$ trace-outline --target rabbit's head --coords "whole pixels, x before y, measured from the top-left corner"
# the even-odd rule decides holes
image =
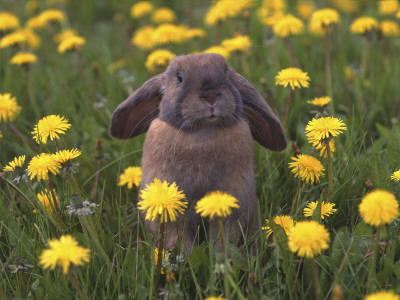
[[[113,136],[119,138],[132,138],[147,131],[152,120],[158,118],[181,130],[190,132],[202,129],[225,127],[233,125],[243,118],[248,122],[254,139],[266,148],[277,151],[283,150],[286,146],[286,140],[280,123],[266,102],[250,82],[229,67],[224,57],[218,54],[195,54],[191,55],[178,56],[173,60],[165,72],[150,79],[118,106],[112,117],[110,131]]]

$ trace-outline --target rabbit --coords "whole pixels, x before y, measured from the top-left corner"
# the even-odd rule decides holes
[[[129,139],[147,132],[143,147],[142,162],[143,175],[140,190],[142,190],[156,178],[171,183],[175,182],[184,193],[188,202],[188,210],[176,223],[167,223],[166,249],[172,249],[182,239],[183,250],[189,253],[192,247],[209,238],[217,238],[216,228],[211,221],[201,218],[194,210],[195,203],[208,193],[217,190],[231,194],[239,200],[240,209],[232,209],[232,214],[226,218],[224,228],[230,241],[236,241],[245,235],[252,235],[258,231],[257,198],[255,184],[253,139],[266,148],[276,151],[283,151],[287,144],[283,128],[267,103],[251,83],[228,66],[226,59],[220,54],[205,53],[176,56],[164,72],[153,77],[147,81],[116,108],[111,118],[110,132],[113,137],[121,139]],[[154,222],[148,222],[151,231],[156,232],[158,225]]]

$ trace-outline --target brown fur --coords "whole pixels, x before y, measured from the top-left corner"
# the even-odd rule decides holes
[[[253,138],[265,147],[279,152],[286,147],[286,140],[280,123],[265,101],[257,91],[246,79],[229,68],[224,58],[216,54],[201,54],[195,55],[179,56],[173,61],[165,72],[152,78],[119,105],[112,117],[110,131],[113,136],[120,138],[130,138],[147,131],[147,136],[144,144],[142,163],[143,175],[141,190],[155,178],[176,183],[185,194],[190,204],[186,215],[173,224],[167,224],[167,249],[172,248],[179,239],[183,239],[186,250],[190,251],[192,245],[205,239],[203,232],[197,230],[205,225],[208,236],[214,235],[209,222],[195,213],[193,209],[195,202],[211,191],[220,190],[236,196],[240,203],[240,209],[234,209],[232,215],[227,218],[225,227],[232,241],[241,236],[241,227],[247,235],[257,231],[257,201],[255,190],[253,151]],[[152,231],[156,231],[156,225],[150,222],[149,226]]]

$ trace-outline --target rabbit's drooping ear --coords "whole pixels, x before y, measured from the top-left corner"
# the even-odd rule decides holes
[[[147,81],[138,89],[133,93],[123,102],[117,107],[112,116],[110,127],[110,132],[113,137],[124,139],[132,138],[148,131],[148,129],[152,120],[156,118],[159,112],[159,105],[162,95],[161,91],[162,83],[162,74],[153,77]]]
[[[274,114],[269,106],[253,85],[242,76],[231,69],[229,69],[229,76],[231,81],[240,93],[243,104],[243,114],[249,123],[253,138],[260,144],[265,147],[274,151],[281,151],[286,148],[287,144],[284,132],[279,120]]]

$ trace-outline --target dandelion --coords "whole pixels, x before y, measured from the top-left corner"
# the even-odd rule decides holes
[[[145,26],[141,28],[140,28],[135,32],[133,38],[130,40],[133,45],[145,50],[149,50],[153,48],[155,44],[152,37],[154,31],[154,27],[150,26]]]
[[[329,8],[324,8],[326,9],[321,9],[314,12],[311,16],[310,24],[309,27],[311,32],[318,35],[322,34],[331,27],[331,26],[340,22],[340,17],[337,11],[333,9]]]
[[[17,103],[16,98],[11,96],[11,94],[7,93],[5,94],[0,94],[0,122],[7,122],[12,121],[16,118],[19,113],[21,109],[21,108]]]
[[[187,35],[189,28],[183,25],[166,24],[162,24],[153,30],[151,38],[154,43],[158,45],[162,45],[172,43],[181,43],[189,39],[189,35]]]
[[[76,240],[72,236],[68,235],[64,235],[59,239],[55,239],[48,241],[49,249],[44,250],[40,256],[40,264],[46,269],[51,268],[49,269],[54,270],[57,265],[61,266],[63,274],[67,274],[69,271],[71,265],[83,265],[84,262],[89,262],[90,258],[90,250],[79,246]]]
[[[394,194],[384,190],[376,189],[375,190],[365,195],[362,200],[359,206],[359,211],[365,223],[375,226],[379,226],[389,224],[399,216],[399,205]]]
[[[360,9],[359,2],[358,0],[333,0],[333,4],[340,10],[347,13],[356,13]]]
[[[394,14],[400,9],[398,0],[379,0],[378,3],[379,4],[378,7],[380,13],[383,14]]]
[[[32,29],[28,28],[24,28],[19,30],[18,29],[17,33],[20,33],[25,36],[25,42],[28,47],[31,48],[35,49],[39,47],[41,43],[41,39],[40,38]]]
[[[378,27],[378,23],[376,19],[366,16],[356,18],[350,26],[350,30],[352,33],[359,34],[364,34],[367,32],[369,32]]]
[[[68,37],[67,38],[61,41],[58,47],[58,51],[59,53],[63,53],[67,51],[70,51],[79,50],[82,45],[85,44],[85,39],[79,36],[74,36],[76,35]]]
[[[292,173],[294,173],[295,177],[300,177],[304,181],[312,183],[319,182],[320,177],[324,175],[323,171],[325,170],[320,161],[312,156],[300,154],[296,157],[292,157],[293,162],[289,163],[289,168],[292,168]]]
[[[36,55],[33,54],[28,52],[22,52],[18,53],[12,57],[11,62],[12,64],[16,64],[22,66],[27,66],[31,64],[36,63],[37,59]]]
[[[281,227],[285,232],[287,236],[289,236],[292,228],[293,228],[294,224],[294,221],[290,216],[286,215],[278,215],[280,216],[275,216],[273,220],[275,224]],[[262,227],[262,229],[267,231],[266,233],[266,237],[267,237],[273,232],[271,228],[268,226],[265,227]],[[266,219],[267,225],[268,225],[269,221],[267,220]]]
[[[221,46],[213,46],[209,48],[208,48],[202,52],[204,53],[214,53],[219,54],[225,57],[225,59],[228,59],[230,55],[229,51],[225,48]]]
[[[400,181],[400,168],[399,170],[394,172],[391,177],[391,180],[398,181]]]
[[[20,31],[16,31],[8,34],[3,37],[2,38],[0,41],[0,48],[4,48],[12,46],[18,46],[22,44],[26,43],[27,38],[25,34]]]
[[[321,219],[324,219],[324,217],[327,217],[337,212],[337,209],[333,208],[336,205],[334,204],[329,202],[325,203],[323,200],[320,207],[321,209],[320,215],[321,213]],[[314,213],[315,210],[318,206],[318,201],[314,201],[307,204],[303,211],[304,216],[309,217],[311,217]]]
[[[77,34],[75,30],[70,29],[66,29],[60,33],[56,35],[55,34],[54,41],[57,43],[59,43],[73,36],[77,36]]]
[[[32,158],[27,168],[28,176],[30,176],[30,180],[37,176],[37,180],[48,180],[49,178],[48,173],[50,172],[55,175],[59,173],[61,168],[60,164],[53,155],[46,153],[41,153]]]
[[[128,185],[128,189],[131,189],[134,185],[139,188],[142,178],[142,169],[139,167],[132,166],[127,168],[126,168],[123,173],[119,176],[119,181],[118,186]]]
[[[20,168],[24,165],[25,161],[25,155],[17,157],[15,157],[10,163],[3,168],[3,171],[7,171],[11,172],[15,171],[15,169],[19,167]]]
[[[296,8],[298,13],[302,19],[308,19],[315,9],[315,5],[313,1],[307,0],[299,0]]]
[[[55,9],[50,9],[42,12],[39,16],[39,17],[43,23],[47,25],[49,23],[56,23],[54,22],[62,23],[64,22],[66,18],[64,13],[62,11]]]
[[[176,21],[176,15],[174,11],[168,8],[164,7],[160,8],[159,8],[153,12],[152,19],[153,22],[156,23],[171,23]]]
[[[364,299],[365,300],[400,300],[400,295],[397,294],[392,291],[380,291],[375,293],[367,295]]]
[[[174,56],[174,54],[167,50],[159,49],[158,49],[149,54],[146,61],[145,65],[147,69],[151,72],[155,72],[160,69],[162,68],[166,68],[170,62],[171,61],[173,60]]]
[[[51,196],[50,192],[46,189],[37,194],[37,197],[41,204],[45,207],[47,211],[51,212],[52,210],[53,201],[51,199],[52,196]],[[58,201],[58,197],[56,195],[55,201],[59,202]]]
[[[306,102],[315,106],[323,107],[324,106],[330,102],[331,102],[331,98],[326,96],[324,97],[317,97],[312,100],[309,100]]]
[[[146,220],[154,221],[156,218],[160,218],[160,222],[163,223],[169,221],[176,221],[179,212],[181,215],[187,207],[187,201],[184,200],[185,196],[183,192],[178,190],[178,186],[174,183],[170,184],[166,181],[161,182],[159,179],[155,178],[153,182],[145,186],[147,187],[140,192],[140,200],[138,204],[139,210],[146,211]]]
[[[329,150],[331,155],[336,151],[334,138],[333,140],[332,138],[328,143],[326,143],[323,141],[317,139],[309,138],[308,140],[315,148],[315,149],[320,151],[319,155],[322,156],[327,157],[327,150],[328,144],[329,144]]]
[[[63,163],[65,163],[81,155],[81,151],[80,151],[77,149],[73,149],[71,150],[62,150],[55,153],[54,156],[56,160],[57,161],[62,164]]]
[[[250,37],[245,35],[240,35],[236,37],[235,38],[223,40],[221,44],[223,48],[225,48],[228,52],[237,51],[246,51],[250,48],[252,44],[251,43]]]
[[[3,32],[11,30],[19,27],[19,22],[18,18],[14,15],[10,13],[6,12],[0,12],[0,32]]]
[[[99,206],[98,204],[89,202],[88,200],[82,200],[77,194],[73,194],[71,198],[70,205],[67,206],[67,208],[66,213],[71,216],[72,215],[83,216],[87,215],[92,214],[94,213],[94,209]]]
[[[280,18],[278,20],[273,26],[273,31],[275,35],[282,38],[286,38],[293,35],[297,35],[303,32],[304,25],[302,21],[298,18],[290,14],[289,15],[283,16]]]
[[[336,137],[345,130],[347,130],[346,126],[341,119],[339,119],[332,117],[324,117],[317,119],[313,118],[307,125],[305,129],[307,137],[312,140],[313,139],[319,140],[328,139],[332,137]]]
[[[220,297],[212,297],[214,296],[205,298],[205,300],[228,300],[226,298]]]
[[[232,212],[232,208],[239,208],[239,203],[237,199],[233,196],[227,193],[219,191],[215,191],[208,194],[201,199],[196,203],[195,209],[196,213],[198,213],[203,217],[208,217],[212,219],[216,216],[222,218],[229,216]]]
[[[254,5],[254,1],[246,1],[224,0],[218,0],[215,4],[211,6],[205,17],[205,25],[215,25],[227,19],[232,18],[238,15],[243,9],[248,8]]]
[[[68,120],[63,117],[56,115],[50,115],[43,118],[36,124],[32,133],[34,139],[38,144],[41,142],[45,144],[48,138],[52,141],[55,139],[60,139],[59,134],[65,134],[65,131],[69,129],[72,126],[68,122]]]
[[[299,88],[304,87],[308,87],[309,85],[310,78],[307,73],[298,68],[287,68],[282,70],[281,70],[275,78],[275,84],[277,85],[281,85],[285,87],[289,85],[290,85],[291,89]]]
[[[153,9],[153,5],[151,2],[147,1],[140,1],[132,6],[130,12],[131,17],[135,19],[141,18],[142,17],[150,13]]]
[[[395,37],[400,36],[400,29],[398,23],[394,21],[388,20],[383,20],[379,25],[379,29],[381,33],[385,36],[390,37]]]
[[[330,239],[328,231],[326,230],[324,226],[315,221],[301,221],[296,223],[292,229],[290,234],[288,244],[291,251],[297,253],[299,256],[311,258],[316,256],[329,247],[328,243]]]

